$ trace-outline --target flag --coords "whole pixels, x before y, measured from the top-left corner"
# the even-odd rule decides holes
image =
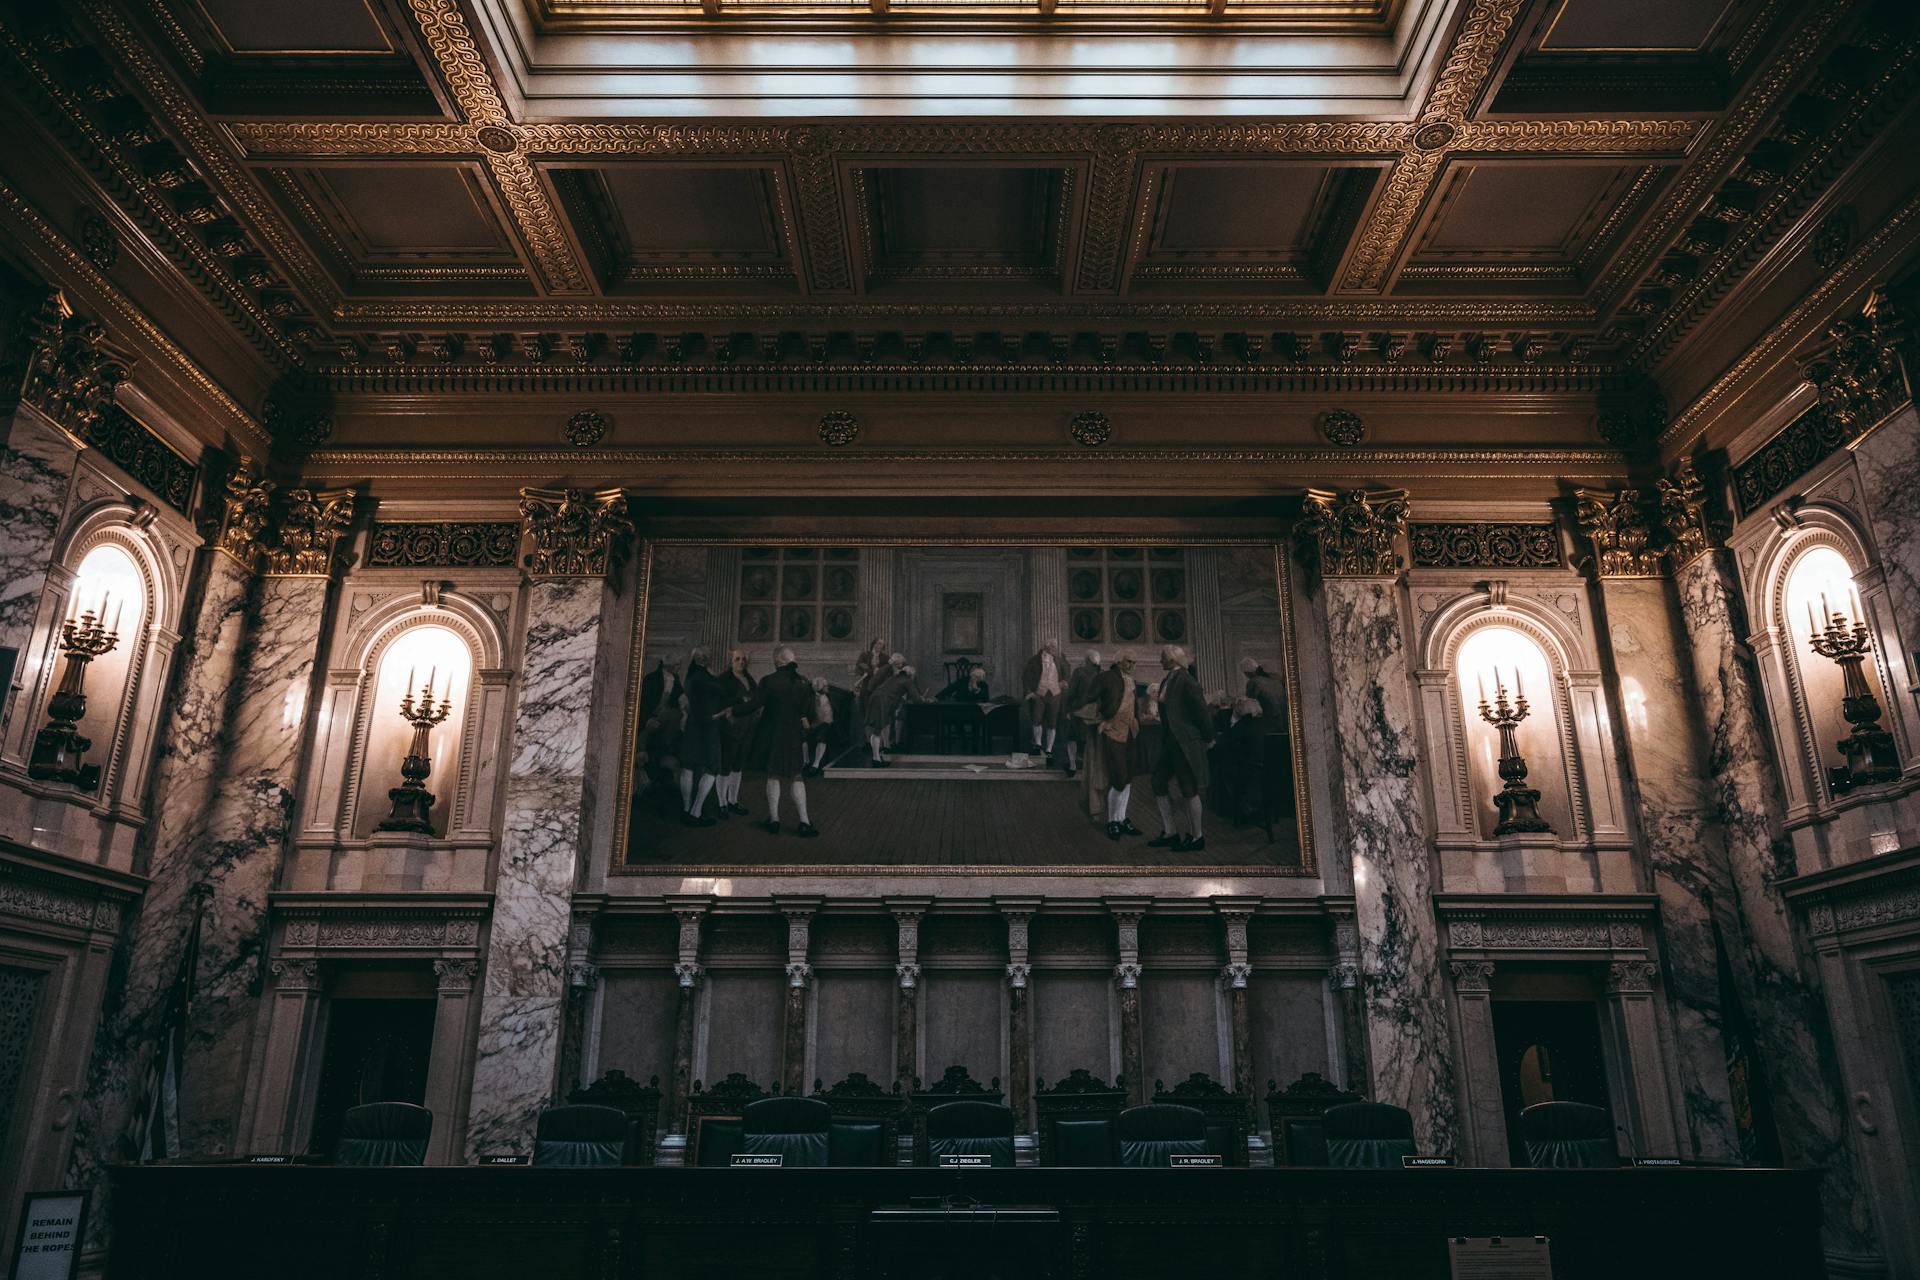
[[[138,1162],[145,1163],[177,1157],[181,1154],[179,1122],[179,1094],[189,1019],[194,992],[205,894],[196,890],[194,913],[179,966],[165,1003],[157,1045],[149,1063],[129,1147],[136,1152]]]

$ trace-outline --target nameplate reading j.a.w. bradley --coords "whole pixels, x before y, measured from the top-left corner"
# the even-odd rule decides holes
[[[939,1168],[992,1168],[992,1156],[987,1153],[943,1153],[938,1157]]]
[[[730,1166],[735,1167],[781,1167],[784,1162],[784,1153],[735,1153],[730,1158]]]
[[[1217,1154],[1172,1154],[1169,1158],[1170,1168],[1224,1168],[1224,1156]]]

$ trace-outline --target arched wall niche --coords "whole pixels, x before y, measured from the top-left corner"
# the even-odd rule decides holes
[[[1451,889],[1598,889],[1589,854],[1597,847],[1625,848],[1629,841],[1612,717],[1596,657],[1576,624],[1545,600],[1496,580],[1462,592],[1427,617],[1419,673],[1437,835]],[[1524,873],[1503,866],[1500,854],[1516,837],[1494,837],[1492,793],[1499,785],[1492,752],[1498,734],[1479,718],[1475,673],[1462,670],[1462,661],[1500,632],[1535,656],[1541,688],[1527,682],[1531,732],[1524,728],[1521,745],[1529,766],[1527,784],[1542,791],[1541,812],[1555,827],[1550,837],[1530,837],[1529,843],[1580,854],[1557,873],[1532,860]],[[1489,675],[1487,690],[1490,701],[1495,689]]]

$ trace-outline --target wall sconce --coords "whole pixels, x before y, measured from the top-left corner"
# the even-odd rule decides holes
[[[93,743],[77,729],[86,712],[85,675],[88,664],[116,648],[124,600],[115,608],[111,625],[102,624],[111,597],[103,593],[97,612],[85,607],[62,623],[60,647],[66,658],[61,680],[48,704],[49,723],[36,734],[27,772],[31,778],[63,782],[83,791],[95,791],[100,784],[100,766],[80,762]]]
[[[1899,765],[1891,734],[1879,726],[1882,712],[1864,676],[1864,658],[1873,650],[1869,631],[1860,614],[1857,597],[1849,586],[1850,617],[1830,608],[1825,592],[1820,594],[1821,610],[1827,621],[1822,629],[1809,601],[1810,649],[1838,665],[1843,678],[1842,717],[1853,726],[1852,733],[1837,744],[1847,764],[1828,768],[1829,788],[1836,797],[1858,786],[1891,781],[1899,776]]]
[[[423,786],[432,769],[429,746],[430,731],[447,718],[451,709],[450,700],[444,695],[436,706],[433,695],[437,674],[435,667],[421,691],[420,699],[416,703],[412,688],[414,672],[410,670],[399,709],[401,715],[412,727],[411,743],[401,765],[403,784],[388,791],[393,807],[388,818],[377,825],[379,831],[409,832],[435,835],[429,816],[436,797]],[[451,676],[447,692],[451,691],[453,680]]]
[[[1553,827],[1537,813],[1540,791],[1525,786],[1528,769],[1517,745],[1516,728],[1528,716],[1529,706],[1524,694],[1518,666],[1514,668],[1515,698],[1510,703],[1499,668],[1494,668],[1495,696],[1491,704],[1487,701],[1484,677],[1478,677],[1480,692],[1479,715],[1499,733],[1499,774],[1505,785],[1493,797],[1499,816],[1493,832],[1496,837],[1517,833],[1552,833]]]

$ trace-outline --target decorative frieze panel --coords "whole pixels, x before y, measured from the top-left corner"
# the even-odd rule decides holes
[[[197,470],[194,464],[117,405],[110,405],[81,429],[80,438],[182,515],[191,516]]]
[[[1746,460],[1734,467],[1734,491],[1742,516],[1752,514],[1836,450],[1851,442],[1856,433],[1838,424],[1816,405],[1797,417]]]
[[[475,901],[463,900],[444,905],[394,906],[340,905],[303,903],[283,908],[282,954],[329,951],[471,953],[477,951],[485,908]]]
[[[1837,936],[1854,930],[1903,927],[1920,932],[1920,857],[1910,854],[1888,856],[1883,862],[1850,865],[1848,883],[1799,889],[1789,880],[1787,887],[1788,896],[1802,901],[1809,931],[1816,938],[1836,942]]]
[[[514,566],[519,546],[519,525],[510,521],[490,522],[376,521],[372,529],[367,562],[369,568],[395,567],[414,568],[485,568]]]
[[[1562,561],[1556,527],[1550,522],[1457,522],[1453,523],[1414,523],[1409,526],[1410,550],[1414,567],[1560,568]]]
[[[1441,901],[1437,908],[1445,924],[1448,949],[1450,953],[1513,952],[1588,954],[1598,957],[1643,955],[1648,952],[1655,908],[1652,898],[1628,897],[1599,902],[1569,898],[1564,904],[1504,903],[1485,899]]]
[[[88,892],[83,882],[68,881],[63,877],[28,870],[0,859],[0,916],[11,916],[34,923],[108,932],[118,930],[123,902],[117,898]]]

